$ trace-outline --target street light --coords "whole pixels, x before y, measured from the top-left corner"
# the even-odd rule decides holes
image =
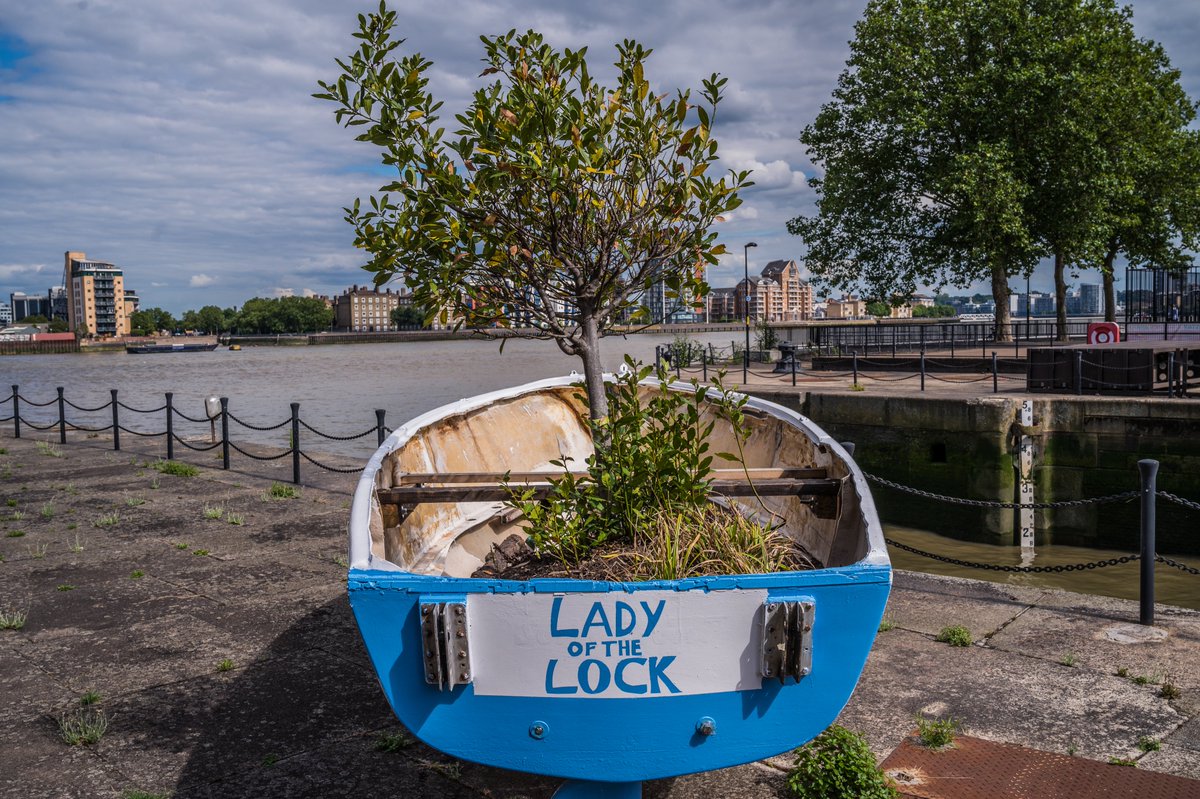
[[[751,242],[744,245],[744,308],[745,330],[745,339],[743,385],[748,382],[748,372],[750,341],[749,291],[748,262],[748,248],[757,247],[756,242]]]

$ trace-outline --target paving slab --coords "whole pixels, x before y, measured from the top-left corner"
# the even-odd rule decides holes
[[[917,576],[907,572],[896,572],[884,619],[904,629],[935,636],[946,626],[961,625],[967,627],[975,640],[982,639],[1002,628],[1038,602],[1044,591],[1040,589],[1020,587],[931,575]]]
[[[458,762],[415,741],[393,752],[376,749],[381,736],[403,734],[376,682],[346,598],[344,556],[351,475],[336,475],[305,467],[301,499],[264,503],[262,493],[291,472],[236,456],[232,471],[216,469],[212,458],[180,454],[203,468],[194,479],[160,475],[142,464],[155,457],[155,442],[136,442],[137,452],[105,452],[102,440],[71,441],[60,459],[41,455],[32,441],[6,439],[4,462],[20,462],[0,483],[0,498],[16,497],[27,535],[8,539],[0,517],[0,603],[25,603],[32,615],[23,631],[0,631],[0,736],[0,796],[115,796],[132,789],[188,796],[306,797],[381,795],[548,799],[558,781]],[[1180,676],[1184,698],[1167,701],[1152,687],[1114,676],[1116,657],[1138,669],[1198,662],[1200,644],[1193,639],[1200,613],[1161,607],[1165,642],[1125,645],[1088,638],[1098,630],[1135,621],[1137,604],[1035,588],[898,572],[888,616],[898,627],[881,634],[841,724],[863,731],[881,759],[911,731],[916,714],[959,717],[979,737],[1062,752],[1139,758],[1143,768],[1195,776],[1200,750],[1196,711],[1186,701],[1194,683]],[[785,754],[763,763],[650,783],[648,798],[776,796],[793,756]],[[87,688],[99,690],[112,728],[94,748],[68,747],[57,738],[55,715],[74,706]],[[966,625],[982,644],[957,650],[931,639],[947,624]],[[244,515],[243,526],[204,520],[203,509],[214,504]],[[1161,750],[1143,755],[1136,744],[1143,735],[1162,741]],[[92,527],[94,519],[114,511],[120,519],[112,528]],[[1061,664],[1067,643],[1078,651],[1075,666]],[[79,534],[83,551],[73,551],[67,534]],[[233,668],[219,673],[217,663],[227,656]],[[39,513],[47,501],[55,507],[49,519]],[[29,547],[46,546],[38,558]]]
[[[875,752],[890,752],[914,727],[917,716],[959,719],[969,733],[991,740],[1013,742],[1049,751],[1065,753],[1073,749],[1081,755],[1102,759],[1133,756],[1138,739],[1144,736],[1162,739],[1186,720],[1168,702],[1124,679],[981,646],[963,648],[931,643],[927,637],[901,629],[880,634],[856,691],[837,722],[865,734]]]

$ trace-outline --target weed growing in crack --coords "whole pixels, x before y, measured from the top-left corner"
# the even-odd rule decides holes
[[[102,700],[102,696],[97,690],[89,690],[82,694],[79,701],[80,705],[85,707],[98,704]]]
[[[36,447],[39,453],[46,456],[58,458],[61,458],[63,455],[62,451],[49,442],[43,441],[36,441]]]
[[[112,527],[119,523],[120,519],[118,513],[115,511],[104,515],[95,520],[93,524],[95,527],[100,528]]]
[[[233,660],[229,658],[224,658],[218,662],[216,666],[216,671],[220,673],[228,672],[233,669],[235,665]]]
[[[59,729],[62,740],[69,745],[91,745],[99,742],[107,731],[108,727],[108,721],[103,711],[97,708],[88,707],[75,709],[64,714],[59,719]]]
[[[26,622],[28,615],[28,611],[9,607],[2,607],[0,610],[0,630],[19,630],[23,628]]]
[[[268,501],[276,499],[290,499],[299,498],[301,494],[300,489],[292,485],[276,482],[274,482],[271,486],[262,496],[264,501]]]
[[[245,523],[245,518],[243,514],[229,512],[226,516],[226,521],[230,524],[240,526]]]
[[[375,742],[374,747],[375,751],[386,752],[398,752],[411,746],[416,742],[414,738],[402,732],[396,733],[383,733],[379,735]]]
[[[225,512],[223,508],[219,506],[205,506],[203,510],[203,517],[208,520],[218,520],[222,518]]]
[[[160,460],[149,465],[160,473],[183,477],[196,477],[199,473],[199,469],[193,465],[181,462],[168,460]]]
[[[918,731],[918,737],[922,745],[931,749],[942,749],[952,745],[956,734],[961,730],[961,722],[951,717],[943,719],[928,719],[918,716],[916,720]]]
[[[968,628],[961,625],[943,627],[936,637],[934,641],[945,643],[955,647],[968,647],[972,645],[973,639]]]
[[[1144,753],[1159,751],[1161,748],[1161,744],[1159,741],[1148,736],[1144,736],[1138,739],[1137,745],[1138,749]]]

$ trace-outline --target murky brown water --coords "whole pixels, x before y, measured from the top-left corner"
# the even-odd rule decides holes
[[[419,414],[456,399],[581,369],[577,359],[565,356],[551,343],[513,340],[500,353],[496,343],[481,341],[452,341],[334,346],[248,347],[239,352],[132,355],[121,353],[0,357],[0,394],[16,383],[24,397],[41,403],[55,399],[55,386],[63,386],[68,400],[86,408],[106,404],[114,387],[124,403],[137,408],[161,407],[165,391],[173,391],[175,406],[193,417],[202,417],[204,396],[227,395],[232,415],[257,426],[273,425],[290,417],[289,402],[299,402],[301,418],[322,432],[345,436],[367,431],[375,426],[374,408],[386,409],[388,426],[394,427]],[[900,568],[1025,585],[1044,586],[1137,599],[1137,563],[1084,572],[1028,575],[1002,573],[951,566],[896,550],[892,562]],[[888,526],[889,536],[909,545],[959,559],[1019,565],[1020,550],[953,540],[922,531]],[[1158,601],[1200,609],[1200,577],[1162,566],[1158,567]],[[655,345],[671,342],[672,336],[640,335],[605,341],[605,368],[618,369],[625,353],[647,362],[653,357]],[[1127,553],[1047,545],[1037,549],[1036,565],[1079,563],[1114,557]],[[348,443],[320,439],[302,430],[301,448],[365,458],[376,448],[374,434]],[[288,427],[266,433],[232,426],[234,440],[288,447]],[[149,432],[164,430],[164,413],[144,416],[122,411],[122,426]],[[89,414],[69,409],[67,418],[81,425],[108,425],[111,411]],[[55,407],[22,407],[22,416],[44,424],[58,417]],[[192,424],[176,419],[177,433],[207,440],[208,424]],[[698,341],[727,347],[737,332],[694,335]],[[11,405],[0,406],[0,417],[9,416]]]
[[[1072,572],[1032,574],[1001,572],[950,565],[892,547],[890,552],[893,566],[902,569],[983,580],[1012,585],[1054,588],[1137,600],[1139,595],[1140,566],[1137,561],[1099,569]],[[1086,563],[1120,557],[1131,553],[1121,551],[1050,545],[1036,547],[1034,560],[1022,564],[1021,549],[956,540],[925,531],[885,524],[885,535],[899,542],[925,551],[962,560],[1001,565],[1023,565],[1046,566]],[[1159,563],[1156,569],[1156,601],[1200,610],[1200,576],[1191,575]],[[1172,559],[1200,569],[1200,558],[1177,556]]]

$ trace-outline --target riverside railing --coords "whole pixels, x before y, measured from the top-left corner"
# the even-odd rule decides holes
[[[12,421],[13,437],[22,438],[22,426],[40,432],[57,432],[59,443],[66,444],[68,429],[96,435],[111,431],[113,451],[121,451],[121,433],[144,438],[164,438],[165,459],[174,461],[177,444],[190,451],[207,452],[221,448],[222,469],[230,469],[231,451],[255,461],[276,461],[291,456],[292,483],[301,483],[301,462],[305,461],[321,469],[334,473],[349,474],[360,472],[363,467],[343,468],[323,463],[301,447],[301,429],[324,440],[346,442],[374,435],[376,446],[381,445],[391,430],[385,424],[385,409],[375,409],[375,425],[350,436],[325,432],[305,422],[300,416],[300,403],[290,403],[291,416],[274,425],[257,425],[239,418],[229,410],[229,397],[219,397],[219,408],[203,417],[190,416],[175,406],[173,392],[166,393],[161,407],[137,408],[122,402],[116,389],[111,389],[108,403],[93,407],[81,406],[67,399],[63,387],[57,387],[57,397],[42,403],[21,395],[19,385],[13,385],[11,395],[0,402],[0,408],[7,404],[11,406],[11,415],[0,418],[0,424]],[[289,445],[283,452],[269,455],[257,454],[239,445],[230,434],[231,424],[260,433],[289,428]],[[176,419],[196,424],[208,423],[210,427],[209,444],[199,445],[175,433]],[[122,412],[145,416],[162,415],[164,429],[149,432],[122,425]],[[68,407],[79,413],[100,413],[111,409],[111,421],[104,425],[87,425],[68,419]],[[37,421],[22,413],[22,407],[53,408],[57,418]],[[216,432],[218,423],[221,429],[219,439]]]
[[[872,354],[925,351],[930,349],[968,352],[978,350],[986,356],[986,350],[1013,347],[1014,351],[1031,345],[1052,346],[1061,340],[1081,340],[1086,338],[1089,319],[1068,321],[1064,330],[1054,319],[1014,320],[1005,327],[1007,341],[1002,341],[997,334],[999,327],[993,322],[890,322],[818,325],[811,328],[809,344],[814,352],[824,355]]]
[[[835,382],[850,377],[853,385],[859,385],[859,375],[869,372],[873,382],[918,381],[920,391],[925,392],[928,380],[952,385],[991,382],[993,393],[999,393],[1001,380],[1030,385],[1029,364],[1025,359],[1003,358],[995,351],[984,357],[935,358],[921,352],[910,358],[873,359],[854,353],[829,358],[851,367],[842,371],[808,368],[801,366],[799,355],[784,344],[782,356],[770,373],[749,368],[738,349],[728,356],[724,348],[700,347],[690,350],[662,344],[656,350],[656,363],[664,364],[678,377],[698,377],[707,382],[710,370],[732,369],[742,371],[745,382],[750,376],[798,385],[801,379],[805,383]],[[1194,363],[1186,363],[1174,353],[1167,353],[1162,379],[1152,376],[1156,367],[1149,365],[1122,367],[1096,363],[1086,358],[1081,350],[1072,352],[1072,379],[1057,386],[1062,392],[1152,393],[1159,389],[1169,398],[1187,398],[1196,371]],[[1104,381],[1095,375],[1103,370],[1128,372],[1143,379],[1120,382]],[[756,362],[771,363],[766,351],[756,351],[751,355]],[[883,377],[880,372],[899,376]]]

